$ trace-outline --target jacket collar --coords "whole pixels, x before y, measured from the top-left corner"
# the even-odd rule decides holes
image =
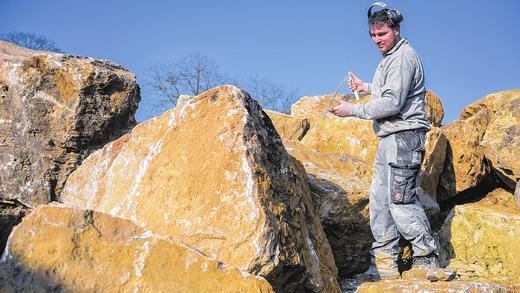
[[[406,44],[408,43],[406,38],[402,37],[388,52],[384,53],[383,54],[384,58],[385,57],[389,55],[390,55],[396,51],[400,48],[402,44]]]

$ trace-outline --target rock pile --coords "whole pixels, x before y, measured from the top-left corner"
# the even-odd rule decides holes
[[[443,113],[439,99],[432,92],[428,92],[426,109],[433,127],[428,134],[426,152],[422,170],[420,199],[426,210],[433,228],[440,234],[440,248],[444,264],[459,270],[459,278],[466,280],[488,280],[509,284],[518,283],[516,270],[520,267],[511,261],[509,256],[518,250],[515,238],[515,221],[520,214],[512,194],[518,181],[516,169],[519,135],[515,132],[518,127],[520,91],[514,90],[493,94],[467,107],[459,119],[445,126],[441,126]],[[377,146],[370,138],[367,122],[358,119],[329,117],[321,121],[320,116],[328,100],[327,96],[315,97],[304,97],[291,108],[295,119],[308,118],[312,126],[300,143],[284,141],[289,152],[304,164],[307,171],[315,205],[332,248],[340,274],[348,276],[367,267],[367,250],[371,241],[366,208],[369,180],[371,172],[370,164]],[[484,197],[483,203],[459,206],[444,221],[447,212],[454,204],[477,200]],[[488,192],[498,187],[503,187],[498,202],[507,203],[507,208],[496,204],[495,191],[486,196]],[[479,206],[490,200],[493,204],[493,210]],[[469,249],[472,253],[466,253],[468,242],[481,249]],[[490,292],[501,290],[499,286],[490,285]],[[350,162],[351,168],[344,172],[345,161]],[[489,221],[489,225],[481,225],[479,221]],[[378,286],[376,291],[391,288]],[[357,149],[360,145],[365,146],[364,152]],[[438,203],[445,207],[441,212]],[[353,248],[352,243],[359,245],[357,249]],[[405,246],[404,257],[409,253]],[[359,172],[362,165],[365,172]],[[483,219],[484,214],[491,219]],[[349,243],[351,237],[356,240]],[[478,212],[482,216],[474,216]]]
[[[504,292],[518,290],[520,267],[515,260],[519,253],[520,207],[520,149],[520,90],[494,93],[465,108],[458,120],[442,126],[443,111],[440,99],[432,92],[427,93],[425,109],[433,128],[428,134],[419,197],[438,236],[442,264],[458,270],[458,281],[432,283],[408,279],[390,282],[360,283],[347,278],[369,266],[368,251],[373,240],[368,222],[368,195],[378,138],[373,134],[371,122],[353,118],[321,117],[330,96],[304,97],[291,107],[291,116],[263,109],[245,92],[233,86],[220,86],[193,97],[182,96],[176,107],[159,116],[135,126],[134,113],[140,97],[134,74],[110,62],[75,56],[28,50],[0,41],[0,117],[2,175],[0,179],[0,218],[5,236],[27,211],[32,211],[12,232],[0,262],[0,291],[147,292],[340,292],[423,292],[465,291]],[[405,261],[412,257],[409,249],[403,246],[402,257]]]

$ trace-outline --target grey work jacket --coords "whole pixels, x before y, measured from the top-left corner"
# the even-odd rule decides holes
[[[393,133],[405,130],[420,129],[429,130],[430,126],[425,114],[425,97],[426,89],[424,83],[424,73],[422,64],[414,49],[410,46],[404,37],[396,43],[392,49],[385,53],[376,70],[372,84],[367,84],[368,90],[372,94],[372,98],[369,102],[361,104],[351,104],[347,111],[349,116],[355,116],[364,119],[369,119],[373,120],[373,126],[375,134],[380,137],[383,137]]]

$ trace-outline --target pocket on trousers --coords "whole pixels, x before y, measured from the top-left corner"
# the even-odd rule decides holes
[[[406,204],[414,202],[416,194],[417,184],[417,177],[419,170],[420,165],[414,165],[410,166],[406,165],[400,165],[393,163],[389,163],[391,168],[390,175],[390,191],[393,204]]]

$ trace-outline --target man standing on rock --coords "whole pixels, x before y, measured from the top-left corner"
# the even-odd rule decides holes
[[[365,83],[353,74],[349,81],[349,89],[366,92],[373,96],[368,103],[354,104],[337,99],[340,104],[329,111],[340,117],[352,116],[372,120],[375,133],[380,139],[374,165],[374,172],[370,192],[370,225],[375,241],[372,245],[371,252],[372,261],[368,272],[358,275],[360,278],[372,280],[400,277],[397,265],[399,246],[399,239],[401,235],[412,243],[415,268],[437,268],[436,245],[425,212],[417,197],[416,190],[425,147],[425,135],[430,128],[424,109],[426,91],[423,68],[420,59],[406,39],[400,36],[400,24],[403,18],[398,10],[388,8],[384,3],[378,2],[369,7],[368,14],[368,21],[370,36],[383,56],[376,70],[372,83]],[[374,6],[379,6],[383,9],[372,13]]]

